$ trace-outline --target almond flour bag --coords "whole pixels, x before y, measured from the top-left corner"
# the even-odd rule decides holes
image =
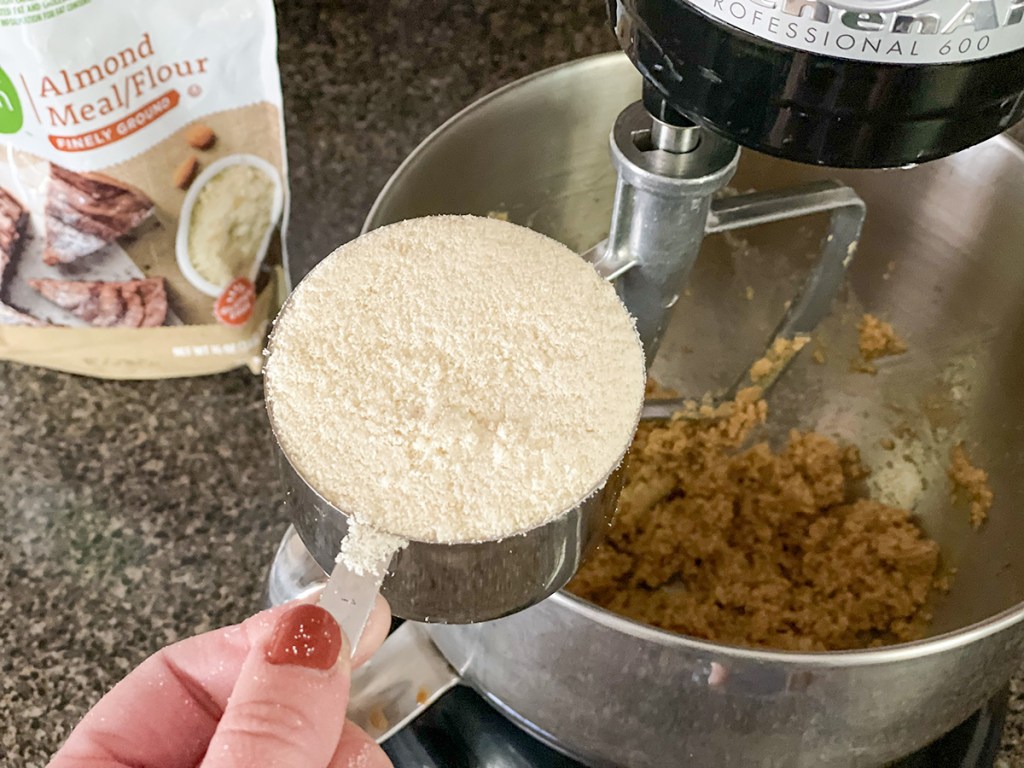
[[[0,0],[0,358],[106,378],[157,378],[213,373],[245,364],[258,370],[268,319],[276,311],[283,286],[283,228],[289,204],[273,0]]]

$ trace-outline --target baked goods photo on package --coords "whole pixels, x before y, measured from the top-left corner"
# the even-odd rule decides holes
[[[0,358],[109,379],[148,379],[209,374],[244,366],[259,371],[267,328],[288,288],[284,268],[288,186],[273,0],[219,0],[217,14],[209,13],[207,0],[155,0],[128,4],[114,0],[59,0],[43,4],[6,4],[0,17]]]

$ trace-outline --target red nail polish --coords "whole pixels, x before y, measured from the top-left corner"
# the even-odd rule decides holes
[[[323,670],[329,669],[335,664],[344,645],[341,630],[332,616],[318,605],[304,604],[290,609],[279,618],[267,647],[266,658],[269,663],[277,665],[294,665]]]

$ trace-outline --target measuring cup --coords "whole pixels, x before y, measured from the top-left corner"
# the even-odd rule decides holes
[[[622,480],[621,465],[641,416],[639,403],[612,469],[567,509],[552,508],[553,517],[545,524],[501,539],[450,544],[413,540],[393,552],[383,554],[376,568],[365,574],[353,572],[338,556],[356,510],[341,509],[330,502],[293,462],[281,440],[273,400],[267,399],[267,410],[286,491],[287,510],[307,550],[330,577],[320,601],[335,617],[355,647],[379,589],[398,617],[427,622],[470,623],[503,617],[533,605],[565,586],[612,521]],[[286,300],[267,344],[272,359],[276,335],[287,317],[292,298]],[[378,479],[369,475],[359,480],[372,485]]]

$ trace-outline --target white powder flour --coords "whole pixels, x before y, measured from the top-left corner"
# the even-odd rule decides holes
[[[499,539],[537,527],[561,515],[599,488],[627,451],[644,401],[645,362],[634,324],[613,288],[566,246],[532,231],[503,221],[465,216],[439,216],[401,222],[369,233],[335,251],[299,284],[275,324],[265,371],[267,402],[280,446],[299,473],[326,499],[364,525],[410,540],[452,543]]]

